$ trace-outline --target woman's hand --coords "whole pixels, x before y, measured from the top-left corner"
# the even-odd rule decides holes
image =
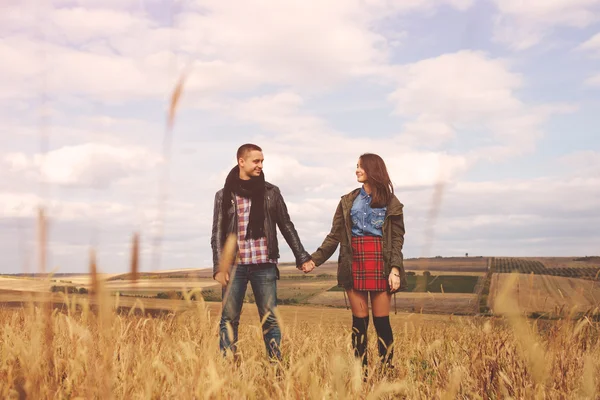
[[[305,273],[309,273],[310,272],[315,268],[315,264],[313,260],[309,260],[302,264],[301,270]]]
[[[393,267],[390,274],[388,279],[389,285],[390,288],[392,292],[397,291],[400,287],[400,272],[398,268],[394,267]]]

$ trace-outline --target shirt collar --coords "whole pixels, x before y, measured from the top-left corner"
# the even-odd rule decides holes
[[[362,186],[360,192],[361,197],[365,198],[369,197],[369,196],[366,191],[365,192],[364,186]]]

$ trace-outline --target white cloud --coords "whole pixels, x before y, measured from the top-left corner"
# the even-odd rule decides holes
[[[290,92],[282,92],[274,94],[251,98],[248,101],[240,102],[232,110],[238,119],[255,122],[268,131],[283,133],[292,136],[302,136],[316,132],[322,132],[329,129],[324,121],[301,110],[304,101],[302,97],[296,93]]]
[[[538,44],[556,28],[562,27],[584,28],[599,20],[600,0],[531,0],[527,1],[515,0],[494,0],[499,12],[495,22],[495,40],[517,50],[524,50]]]
[[[39,154],[29,157],[22,153],[7,154],[4,158],[4,162],[8,164],[11,170],[35,175],[38,169],[41,173],[43,180],[51,184],[98,187],[106,187],[113,183],[125,178],[134,173],[155,167],[160,162],[160,157],[140,147],[116,147],[104,144],[88,143],[83,145],[67,146],[49,152],[43,155]]]
[[[240,120],[258,125],[266,133],[246,138],[261,144],[265,153],[265,173],[276,185],[278,181],[286,192],[296,195],[303,193],[341,193],[357,186],[354,173],[357,160],[361,153],[372,152],[380,154],[385,160],[395,186],[401,188],[431,186],[439,182],[450,182],[465,171],[470,164],[466,157],[459,155],[450,155],[440,151],[422,151],[410,146],[404,134],[396,137],[374,137],[368,136],[350,137],[330,127],[327,121],[303,110],[304,99],[294,92],[282,92],[272,95],[266,95],[239,102],[233,102],[211,108],[231,115]],[[415,136],[420,130],[440,128],[443,135],[449,134],[447,125],[425,121],[419,121],[407,127]],[[222,170],[216,181],[222,181],[229,170]],[[418,137],[413,140],[423,143],[429,138]]]
[[[598,33],[592,37],[580,45],[579,45],[577,49],[583,51],[587,51],[596,56],[600,56],[600,33]]]
[[[293,155],[289,155],[278,153],[267,154],[265,169],[265,173],[270,181],[278,185],[285,195],[302,196],[311,195],[311,192],[321,192],[328,187],[336,187],[340,184],[337,182],[340,178],[334,168],[322,164],[309,166],[303,163]]]
[[[65,8],[53,9],[50,14],[45,17],[50,20],[53,25],[50,32],[51,39],[72,44],[82,44],[100,38],[113,38],[149,28],[150,22],[127,12],[107,9],[94,10],[87,8],[78,7],[76,8]]]
[[[412,12],[425,12],[429,13],[441,6],[448,6],[464,12],[475,3],[475,0],[409,0],[405,1],[387,0],[367,0],[362,2],[371,8],[378,14],[394,12],[404,14]],[[361,3],[354,1],[350,1],[347,3]]]
[[[159,53],[138,59],[122,56],[90,53],[63,46],[46,43],[42,45],[38,42],[20,37],[11,37],[3,40],[0,44],[0,58],[11,61],[0,66],[0,81],[5,89],[0,95],[4,98],[19,98],[29,99],[39,97],[43,90],[53,96],[88,96],[120,102],[141,97],[163,97],[171,88],[171,79],[168,79],[169,57]]]
[[[592,76],[586,80],[586,84],[590,85],[591,86],[600,87],[600,73],[599,73]]]
[[[88,8],[104,8],[128,10],[138,9],[141,7],[143,7],[144,1],[136,0],[53,0],[52,3],[54,6],[65,7],[80,7],[84,6]]]
[[[431,187],[439,183],[449,182],[454,180],[468,168],[469,162],[464,156],[448,155],[441,152],[421,152],[415,151],[399,153],[393,150],[384,150],[382,153],[395,187],[402,188],[427,187]],[[383,144],[379,147],[383,148]]]
[[[559,161],[562,166],[573,172],[573,175],[581,177],[586,177],[600,176],[600,151],[586,150],[568,154],[560,158]]]
[[[539,107],[529,106],[518,98],[516,92],[522,85],[523,80],[521,75],[510,71],[507,61],[492,58],[483,52],[462,51],[455,53],[442,55],[397,68],[395,74],[399,87],[388,97],[395,105],[395,112],[401,116],[414,119],[405,125],[409,141],[418,141],[417,136],[425,143],[441,144],[455,135],[484,135],[494,141],[487,145],[488,151],[481,152],[475,157],[486,156],[502,157],[532,151],[537,140],[542,136],[541,125],[553,113],[569,111],[569,106],[559,105]]]
[[[399,68],[396,76],[400,85],[389,97],[396,103],[396,111],[399,115],[430,117],[458,123],[481,123],[491,116],[494,117],[513,113],[521,108],[522,104],[512,92],[521,85],[522,79],[519,75],[509,71],[505,62],[488,58],[483,52],[462,51],[457,53],[447,54],[424,60]]]
[[[328,87],[349,77],[362,75],[377,64],[386,62],[387,54],[383,37],[369,30],[369,24],[374,16],[368,8],[355,1],[332,1],[307,4],[301,1],[282,2],[274,1],[263,1],[233,2],[209,0],[196,2],[198,6],[206,9],[205,13],[186,13],[182,15],[180,24],[183,43],[192,48],[202,48],[206,46],[213,49],[214,55],[225,62],[234,61],[243,65],[250,71],[254,71],[264,80],[275,84],[305,86],[316,88]],[[256,18],[248,18],[249,15],[261,16]]]
[[[577,47],[577,50],[587,52],[593,57],[600,58],[600,33],[598,33]],[[600,87],[600,73],[596,73],[585,80],[585,84],[589,86],[596,87]]]
[[[113,101],[121,101],[143,97],[159,98],[170,90],[179,71],[190,61],[195,67],[185,90],[192,96],[208,92],[248,90],[266,84],[290,86],[304,90],[322,91],[353,78],[382,74],[388,61],[390,45],[389,40],[374,28],[379,19],[410,12],[432,11],[443,4],[463,11],[472,4],[472,0],[413,0],[409,2],[340,0],[308,4],[302,1],[280,2],[275,0],[238,2],[208,0],[176,6],[173,27],[166,27],[151,19],[141,2],[105,3],[100,2],[60,1],[40,14],[38,9],[24,4],[9,6],[6,18],[0,17],[5,37],[0,48],[0,58],[12,60],[11,65],[0,65],[0,82],[4,88],[3,97],[31,98],[40,93],[44,76],[50,93],[90,96]],[[392,38],[402,34],[402,29],[385,32]],[[74,49],[66,44],[78,45]]]
[[[0,195],[0,215],[2,218],[31,216],[34,210],[39,204],[39,197],[32,193],[10,193],[2,192]]]
[[[454,128],[447,123],[441,122],[434,117],[430,117],[424,114],[422,114],[414,120],[407,122],[400,137],[401,143],[409,147],[421,147],[438,148],[456,136],[456,132]]]
[[[459,254],[467,251],[471,254],[520,256],[545,255],[567,256],[594,253],[600,233],[596,227],[600,221],[595,211],[600,185],[597,176],[588,178],[557,176],[543,178],[477,182],[459,182],[446,188],[439,218],[434,231],[433,252],[443,254]],[[425,241],[426,232],[422,227],[423,222],[409,225],[413,242],[411,248],[419,248]],[[421,197],[412,193],[405,198],[407,214],[411,211],[422,218],[423,214],[417,207]]]
[[[43,207],[48,218],[60,218],[60,221],[99,222],[108,218],[122,219],[125,215],[132,213],[131,207],[126,206],[121,203],[105,201],[85,201],[69,200],[49,199],[37,194],[29,192],[12,192],[8,193],[0,193],[0,203],[2,206],[0,209],[0,215],[4,218],[30,218],[36,215],[39,207]]]

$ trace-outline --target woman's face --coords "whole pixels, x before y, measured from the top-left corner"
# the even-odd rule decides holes
[[[362,166],[361,160],[359,158],[357,165],[356,171],[357,181],[361,183],[363,183],[367,182],[367,175]]]

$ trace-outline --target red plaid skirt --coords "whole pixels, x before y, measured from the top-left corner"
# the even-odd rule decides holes
[[[353,261],[352,265],[353,285],[353,289],[363,291],[385,291],[389,288],[387,280],[384,276],[384,266],[382,248],[382,238],[378,236],[352,236]]]

